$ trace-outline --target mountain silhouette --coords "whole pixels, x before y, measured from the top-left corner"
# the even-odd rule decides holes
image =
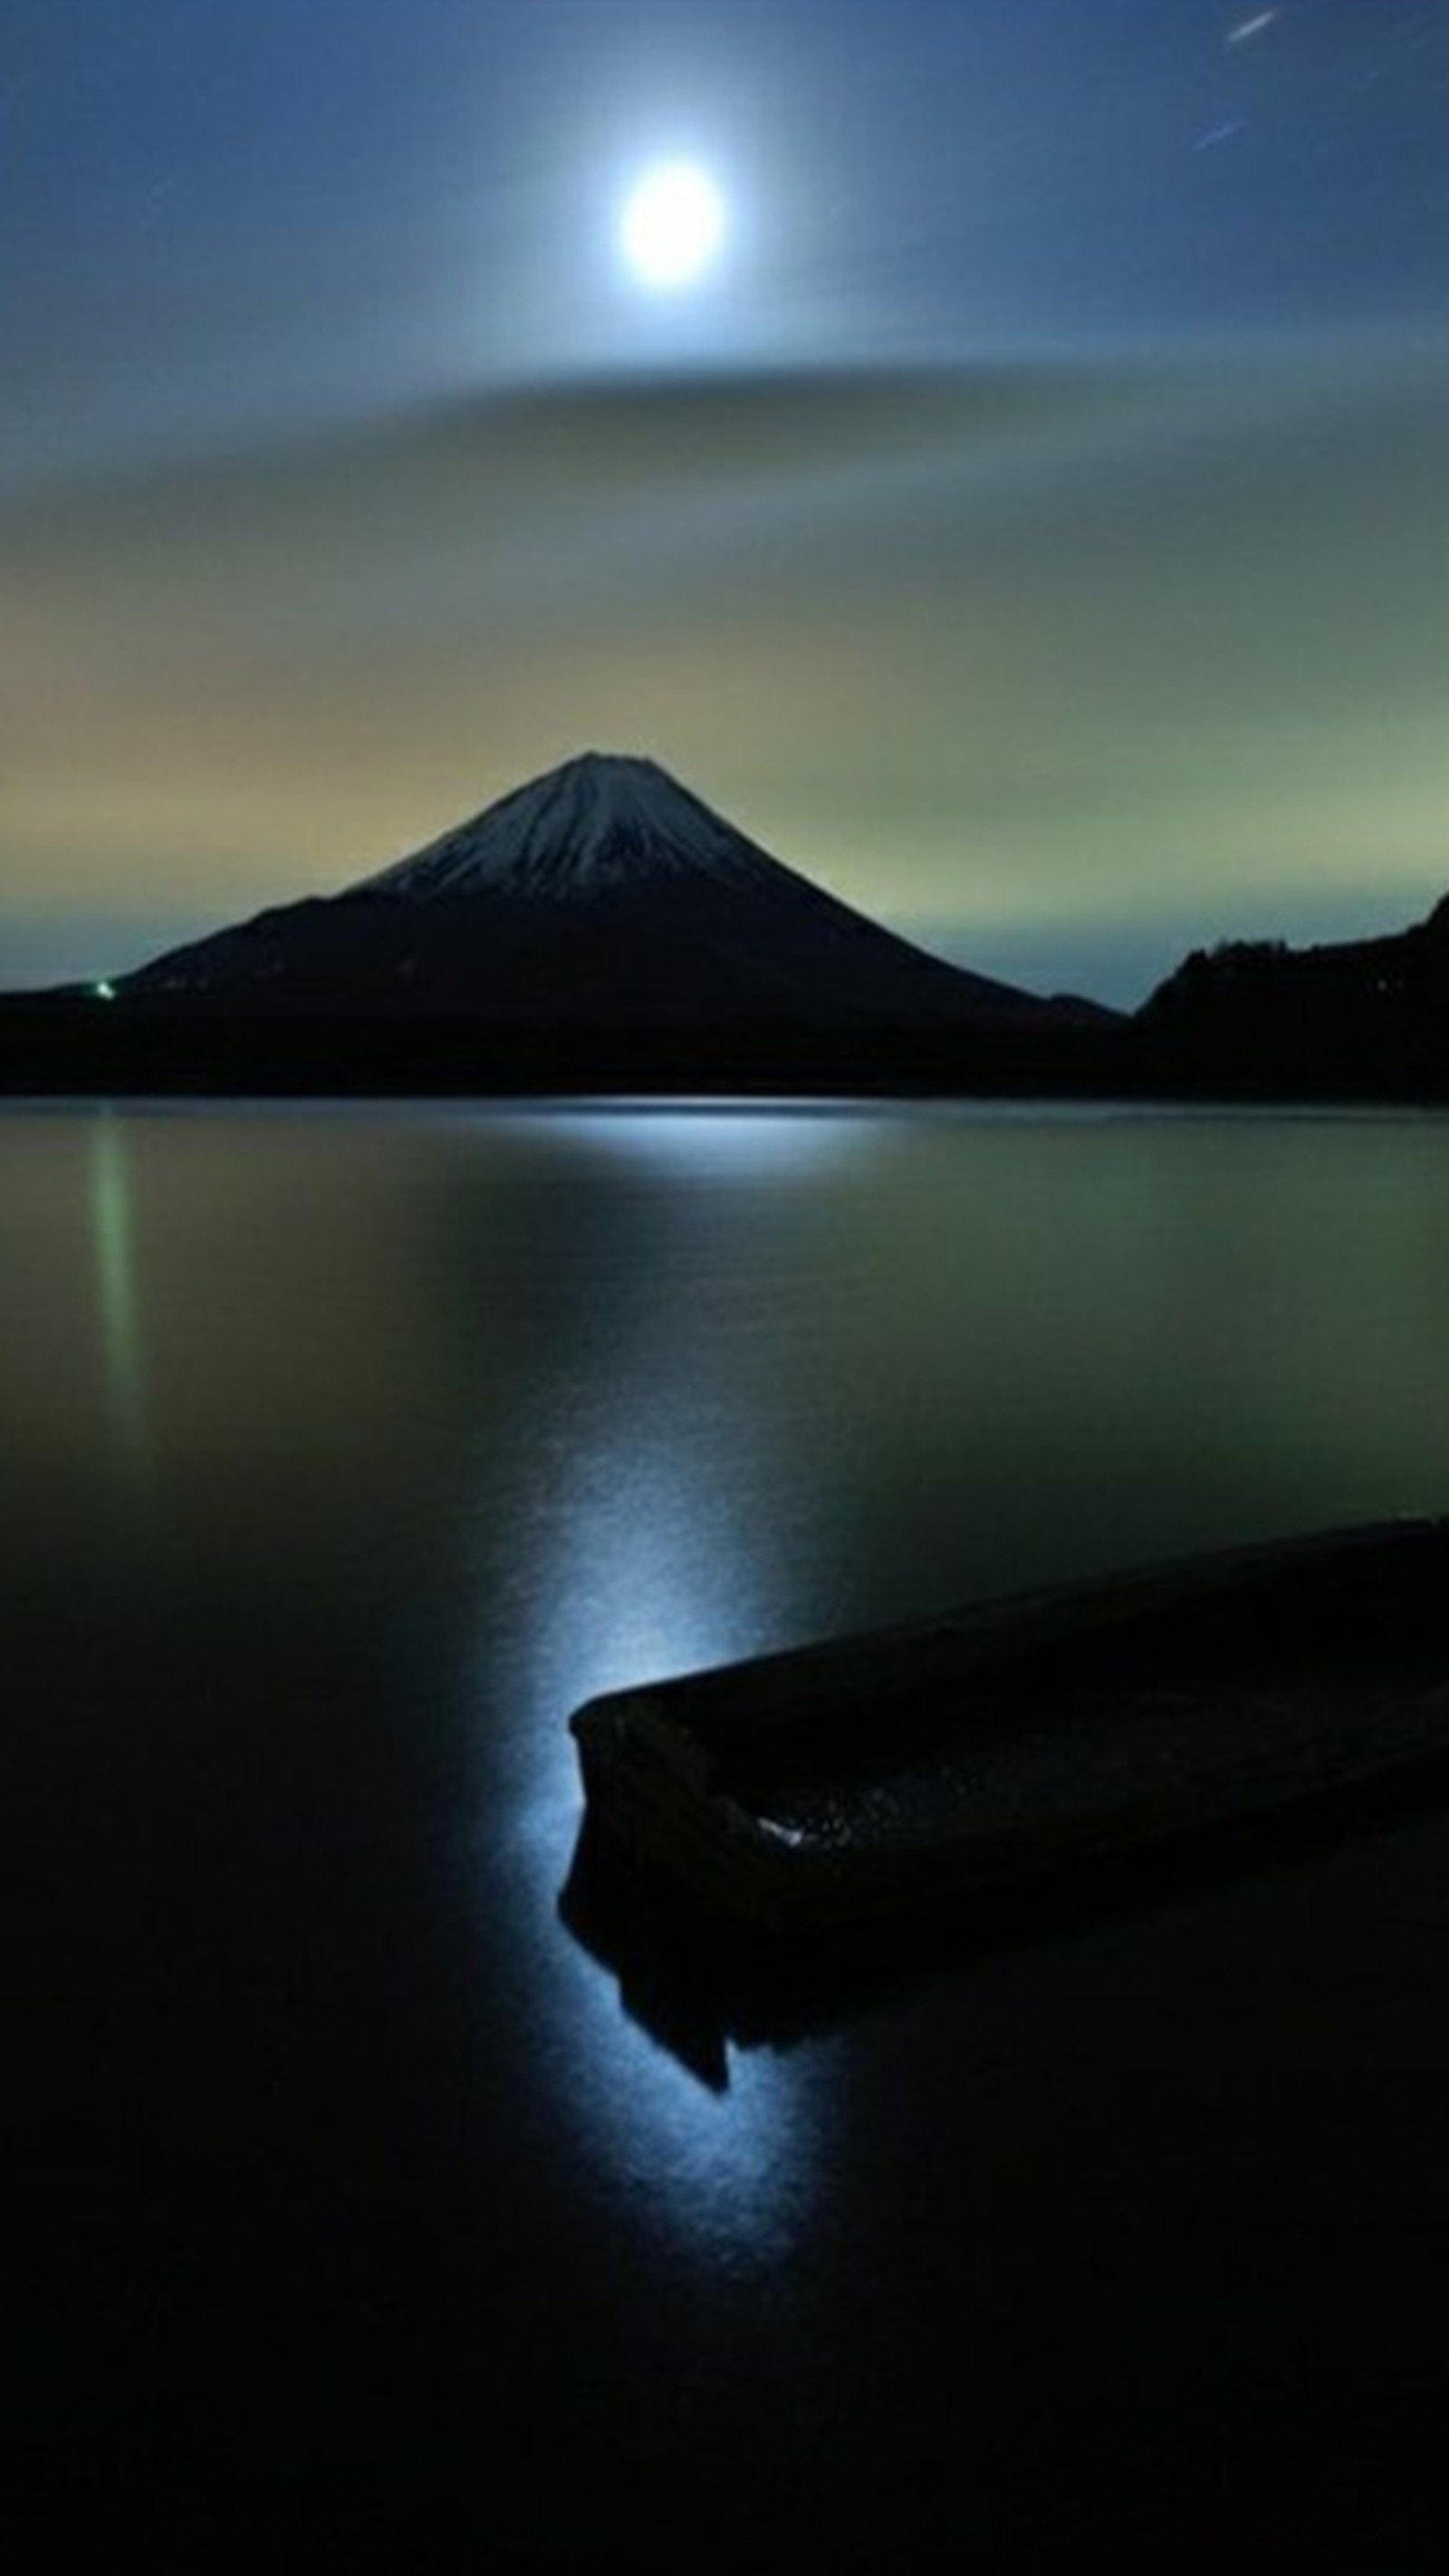
[[[535,1026],[876,1026],[1019,1031],[1070,1024],[1081,1011],[952,966],[877,925],[765,852],[649,759],[587,753],[528,783],[419,851],[338,894],[277,907],[113,979],[118,995],[153,1009],[260,1014],[436,1015]]]
[[[1449,1081],[1449,897],[1423,920],[1394,933],[1298,949],[1280,941],[1235,941],[1192,952],[1149,998],[1136,1017],[1136,1032],[1172,1084],[1200,1084],[1218,1079],[1288,1091],[1429,1092],[1440,1097]]]
[[[1418,924],[1384,935],[1296,950],[1281,941],[1239,941],[1192,953],[1130,1017],[1070,994],[1044,999],[941,960],[868,919],[765,851],[650,759],[587,752],[521,787],[411,855],[335,894],[282,905],[101,982],[0,996],[0,1091],[502,1095],[1017,1096],[1383,1100],[1449,1098],[1449,896]]]

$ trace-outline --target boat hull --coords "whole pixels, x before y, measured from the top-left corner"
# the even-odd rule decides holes
[[[737,1922],[787,1938],[864,1930],[1106,1856],[1326,1797],[1449,1751],[1449,1521],[1382,1524],[1194,1559],[969,1609],[948,1619],[776,1655],[593,1700],[572,1717],[591,1823],[615,1850]]]

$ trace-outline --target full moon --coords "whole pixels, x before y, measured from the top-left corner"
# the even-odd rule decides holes
[[[631,269],[642,284],[657,290],[675,289],[693,282],[707,269],[719,249],[725,229],[725,207],[721,193],[707,171],[692,163],[680,161],[657,165],[638,180],[625,203],[621,231],[622,250]]]

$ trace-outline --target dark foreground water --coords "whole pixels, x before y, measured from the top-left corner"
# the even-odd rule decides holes
[[[924,1112],[902,1116],[49,1110],[0,1117],[0,1574],[10,2318],[21,2377],[6,2417],[10,2565],[171,2565],[1065,2567],[1102,2545],[1121,2563],[1437,2569],[1449,2537],[1442,2436],[1449,2291],[1449,1812],[1427,1804],[1078,1918],[1017,1929],[892,1990],[820,2010],[793,2044],[730,2047],[723,2090],[647,2033],[557,1913],[579,1819],[565,1715],[600,1686],[1181,1547],[1449,1503],[1449,1124],[1430,1120]]]

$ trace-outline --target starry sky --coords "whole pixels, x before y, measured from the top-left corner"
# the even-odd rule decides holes
[[[102,973],[269,903],[346,884],[580,748],[645,751],[834,892],[980,969],[1132,1003],[1191,945],[1236,932],[1327,938],[1411,919],[1449,886],[1449,0],[728,0],[9,0],[0,177],[7,396],[1,439],[0,985]],[[697,275],[662,289],[630,268],[620,228],[641,175],[679,161],[709,175],[724,209],[721,239]]]

